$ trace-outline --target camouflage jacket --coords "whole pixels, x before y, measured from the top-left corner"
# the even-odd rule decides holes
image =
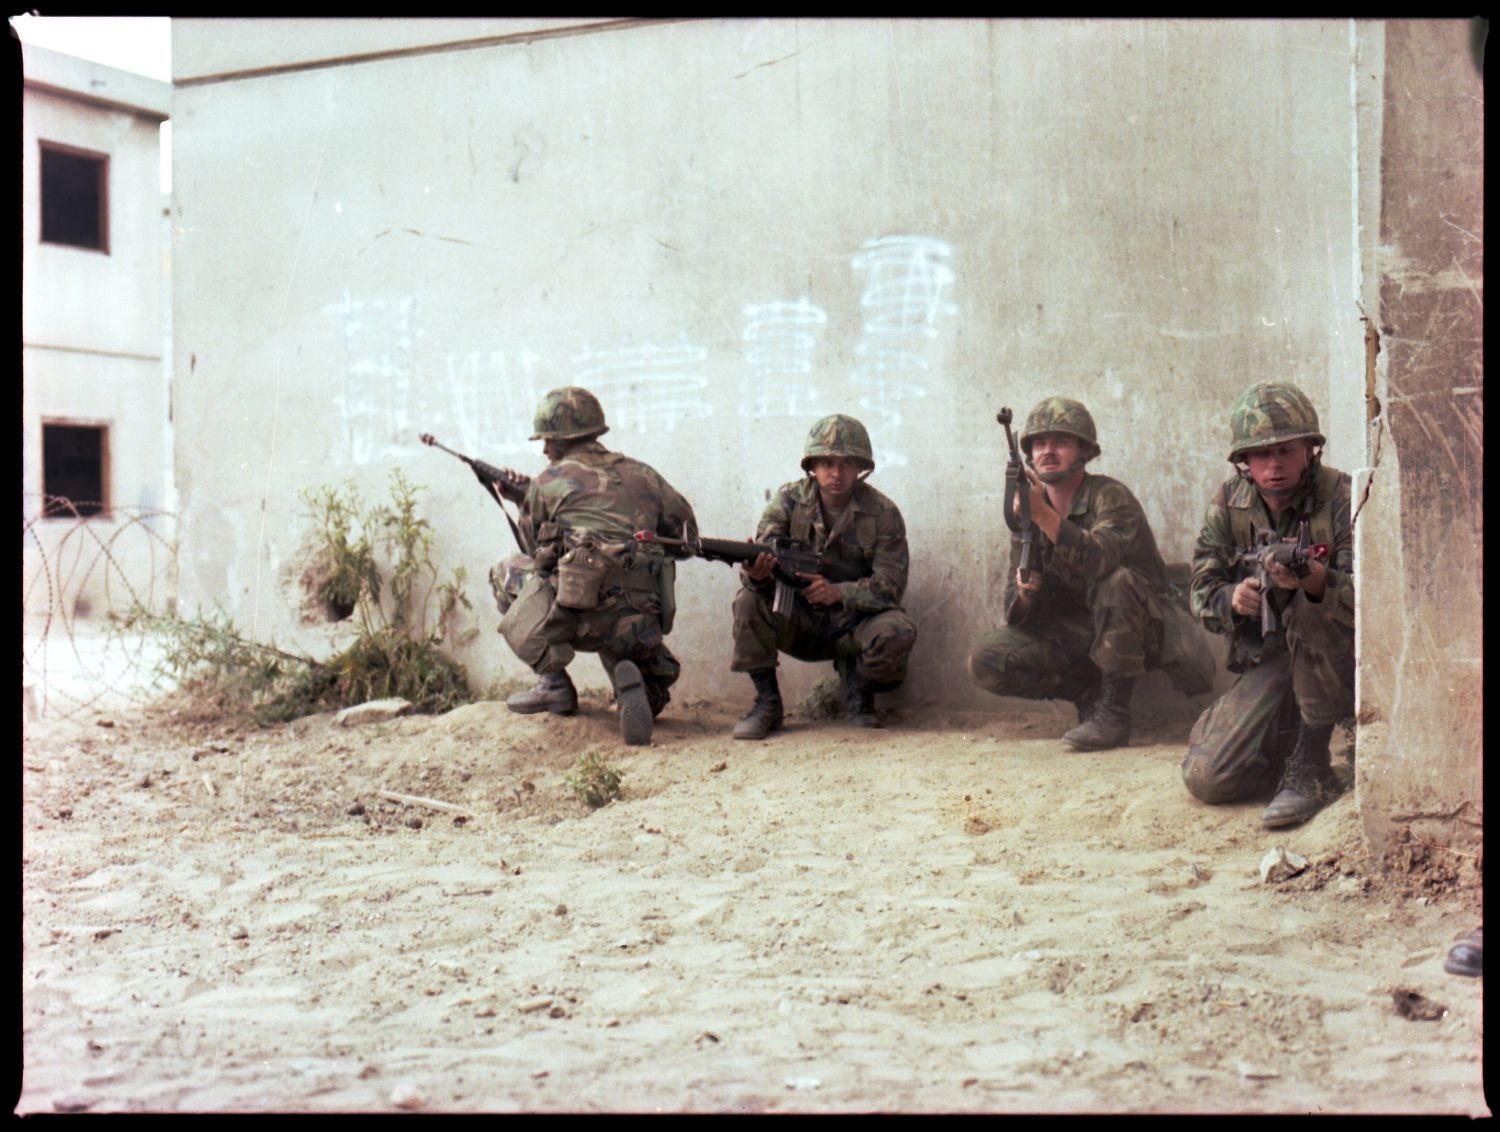
[[[1126,486],[1111,477],[1086,473],[1060,527],[1056,544],[1038,527],[1035,531],[1036,558],[1042,572],[1042,586],[1023,611],[1018,608],[1016,577],[1023,545],[1020,533],[1011,534],[1011,565],[1007,580],[1005,603],[1007,624],[1018,624],[1056,614],[1075,614],[1087,610],[1090,587],[1122,564],[1139,572],[1153,591],[1167,593],[1166,568],[1142,507]]]
[[[1244,576],[1239,563],[1259,529],[1273,529],[1282,538],[1297,536],[1302,513],[1308,514],[1312,542],[1329,545],[1325,594],[1317,605],[1330,620],[1350,628],[1354,625],[1354,542],[1351,515],[1351,480],[1348,474],[1321,465],[1311,484],[1294,497],[1275,523],[1253,483],[1237,475],[1221,484],[1208,507],[1194,553],[1190,595],[1192,613],[1212,632],[1231,635],[1229,667],[1236,672],[1260,660],[1262,642],[1259,619],[1236,615],[1231,609],[1232,590]],[[1294,591],[1273,589],[1273,606],[1280,614],[1294,595]]]
[[[642,529],[675,539],[691,538],[697,527],[691,504],[650,466],[607,449],[595,439],[572,445],[561,458],[531,480],[521,507],[521,533],[536,545],[538,566],[547,573],[564,550],[572,547],[584,533],[592,533],[600,543],[623,544],[634,549],[633,535]],[[687,552],[673,551],[675,557]]]
[[[810,476],[781,486],[761,516],[756,535],[757,542],[774,537],[791,537],[807,541],[817,553],[862,575],[858,581],[835,583],[842,595],[844,609],[853,612],[870,613],[899,608],[907,583],[910,560],[904,521],[897,505],[863,480],[855,486],[849,504],[835,527],[829,529],[815,480]]]

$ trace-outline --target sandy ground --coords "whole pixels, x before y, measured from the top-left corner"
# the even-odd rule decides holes
[[[265,731],[158,710],[93,711],[27,725],[23,748],[22,1072],[16,1111],[193,1111],[1362,1112],[1484,1114],[1482,982],[1443,973],[1446,948],[1481,917],[1476,862],[1414,846],[1384,869],[1365,856],[1349,795],[1300,830],[1262,832],[1256,804],[1209,809],[1185,795],[1177,770],[1187,726],[1162,724],[1121,752],[1066,754],[1063,713],[965,715],[911,708],[877,732],[801,719],[767,743],[733,742],[727,731],[746,704],[673,703],[649,748],[622,747],[611,707],[595,692],[575,719],[513,716],[496,702],[347,729],[323,715]],[[623,772],[623,798],[596,811],[577,800],[564,781],[580,756],[595,749]],[[1277,844],[1311,860],[1304,874],[1274,886],[1261,882],[1257,864]],[[382,800],[380,789],[442,800],[465,814]],[[1430,1020],[1400,1014],[1396,1000],[1432,1007]]]

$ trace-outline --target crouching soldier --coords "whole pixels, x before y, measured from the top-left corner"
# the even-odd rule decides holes
[[[1162,667],[1178,690],[1193,696],[1211,688],[1214,668],[1206,640],[1168,584],[1165,566],[1143,508],[1125,485],[1110,477],[1087,473],[1084,466],[1101,454],[1094,421],[1084,404],[1068,398],[1048,397],[1031,410],[1019,439],[1036,543],[1037,560],[1025,578],[1021,569],[1023,537],[1013,533],[1005,605],[1005,625],[981,637],[967,658],[970,676],[978,686],[994,694],[1031,699],[1065,699],[1077,706],[1078,724],[1062,736],[1076,750],[1100,750],[1126,745],[1132,729],[1131,698],[1138,677]],[[1013,506],[1020,515],[1019,494]]]
[[[597,438],[607,431],[603,410],[593,394],[576,386],[549,391],[536,413],[533,440],[542,440],[549,466],[529,482],[507,469],[503,473],[526,486],[520,502],[519,531],[523,545],[534,548],[533,559],[516,588],[517,560],[511,560],[490,573],[502,613],[500,631],[516,655],[538,675],[536,686],[506,699],[512,712],[570,715],[577,711],[577,692],[566,670],[577,651],[597,653],[614,687],[623,741],[637,746],[649,742],[654,719],[667,704],[681,666],[663,641],[673,621],[675,564],[660,544],[636,542],[634,533],[645,529],[676,540],[697,537],[691,505],[655,469],[604,447]]]
[[[908,657],[916,638],[915,626],[900,605],[907,582],[909,558],[904,521],[896,504],[865,482],[876,466],[866,428],[851,416],[835,415],[818,420],[809,434],[801,464],[805,478],[781,486],[760,519],[755,542],[781,537],[805,542],[850,581],[834,581],[820,574],[805,574],[790,614],[773,610],[775,557],[763,554],[742,569],[743,586],[733,603],[733,671],[748,672],[755,686],[756,702],[732,732],[737,739],[762,739],[782,726],[784,713],[776,672],[780,652],[805,661],[832,660],[841,677],[849,722],[860,727],[879,727],[874,696],[897,688],[905,679]]]
[[[1239,676],[1231,688],[1198,718],[1182,768],[1189,792],[1214,805],[1276,790],[1260,820],[1269,829],[1306,821],[1340,791],[1330,767],[1330,737],[1336,723],[1353,713],[1355,657],[1353,540],[1350,475],[1320,464],[1324,441],[1314,406],[1295,384],[1268,380],[1248,387],[1232,406],[1230,460],[1238,473],[1219,487],[1209,505],[1195,551],[1191,593],[1192,610],[1209,630],[1230,636],[1228,668]]]

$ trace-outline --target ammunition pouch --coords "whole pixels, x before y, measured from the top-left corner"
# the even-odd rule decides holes
[[[658,560],[655,573],[658,600],[660,608],[660,622],[663,635],[669,634],[674,624],[676,611],[675,588],[675,561],[664,556]]]

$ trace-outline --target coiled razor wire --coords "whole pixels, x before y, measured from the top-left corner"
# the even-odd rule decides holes
[[[39,698],[37,709],[42,715],[66,718],[89,712],[112,694],[140,704],[149,701],[155,688],[155,667],[147,635],[126,625],[125,616],[138,608],[161,613],[171,598],[176,545],[156,527],[175,529],[177,514],[165,510],[76,501],[36,492],[23,495],[23,579],[23,696],[28,685]],[[77,681],[65,682],[51,654],[61,638],[76,664]],[[104,608],[91,611],[86,623],[76,608],[79,595],[98,592]],[[103,648],[86,649],[79,646],[84,634],[98,640]]]

